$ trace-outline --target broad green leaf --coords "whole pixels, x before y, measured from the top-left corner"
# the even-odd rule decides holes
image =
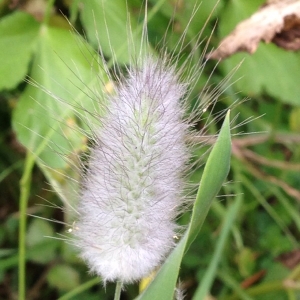
[[[0,89],[9,89],[13,88],[23,80],[28,70],[30,60],[35,48],[39,28],[39,24],[31,15],[18,11],[1,19],[0,24]]]
[[[252,96],[257,96],[265,92],[283,102],[295,105],[300,106],[300,79],[299,74],[300,54],[286,51],[272,44],[267,45],[261,42],[258,47],[257,51],[252,55],[245,53],[241,53],[235,54],[220,64],[226,75],[238,64],[242,61],[244,61],[234,75],[235,81],[235,86],[237,90],[241,91],[245,94]],[[258,9],[262,1],[257,0],[255,1],[233,1],[229,2],[221,17],[220,25],[219,27],[221,36],[223,37],[230,33],[241,20],[248,18]]]
[[[38,41],[30,75],[33,84],[28,85],[20,98],[13,115],[13,125],[19,141],[36,156],[39,165],[54,188],[64,201],[67,193],[70,198],[67,190],[63,196],[63,189],[73,190],[77,187],[66,187],[67,183],[66,177],[73,177],[69,172],[75,165],[74,159],[86,143],[86,132],[79,127],[84,123],[85,129],[98,125],[97,117],[103,100],[102,91],[106,79],[100,70],[101,64],[94,52],[84,40],[64,29],[43,26],[39,31]],[[55,172],[51,169],[61,170]]]
[[[224,61],[221,65],[224,69],[226,73],[241,61],[244,60],[239,68],[233,76],[238,79],[235,83],[236,89],[253,97],[264,93],[265,92],[283,102],[294,105],[300,106],[300,79],[298,75],[300,62],[300,55],[297,53],[291,53],[278,48],[274,45],[270,45],[260,44],[256,52],[251,57],[246,54],[237,54]]]
[[[203,1],[193,0],[191,1],[186,1],[181,4],[177,9],[177,17],[180,22],[183,29],[188,28],[188,34],[191,40],[198,36],[198,33],[202,31],[202,30],[209,18],[215,17],[217,13],[222,7],[224,1],[217,0]],[[207,27],[207,33],[209,34],[212,29]],[[171,11],[172,15],[174,13]]]
[[[191,30],[191,36],[195,37],[199,31],[201,31],[203,27],[206,22],[208,17],[212,17],[216,15],[223,5],[224,0],[216,0],[204,1],[193,0],[180,3],[173,1],[164,1],[163,5],[160,7],[159,12],[164,14],[168,19],[175,18],[182,24],[180,24],[183,30],[187,27]],[[158,2],[155,0],[149,0],[154,5]]]
[[[53,168],[65,168],[66,162],[64,155],[79,151],[85,138],[81,133],[78,127],[76,115],[84,119],[86,114],[85,110],[92,113],[96,113],[97,104],[92,86],[86,86],[85,82],[90,83],[98,80],[93,80],[94,73],[91,58],[92,53],[88,51],[87,45],[83,45],[82,50],[76,42],[75,38],[66,30],[55,28],[49,28],[45,26],[41,29],[37,48],[37,52],[33,62],[31,75],[32,81],[37,82],[37,86],[28,85],[20,99],[13,116],[14,126],[20,141],[31,151],[41,158],[44,163]],[[46,145],[50,146],[46,149]]]
[[[201,61],[205,53],[208,42],[208,38],[212,33],[212,28],[206,24],[210,19],[214,17],[219,10],[223,6],[223,1],[219,0],[201,1],[195,0],[178,2],[174,1],[164,1],[150,0],[153,6],[154,11],[156,6],[160,4],[159,8],[155,14],[154,12],[152,19],[149,12],[148,25],[148,37],[150,41],[155,46],[161,41],[156,38],[159,36],[163,36],[166,44],[163,43],[163,47],[166,47],[171,55],[177,54],[181,56],[194,54],[190,58],[193,62],[190,64],[198,64],[200,59]],[[207,77],[202,74],[199,79],[202,83],[203,87],[207,82]],[[175,23],[170,27],[170,20]],[[173,26],[177,27],[175,30]]]
[[[137,299],[140,300],[158,300],[162,299],[167,300],[172,300],[173,298],[178,276],[180,265],[184,254],[199,232],[206,217],[211,204],[221,187],[228,174],[230,165],[231,147],[229,116],[228,112],[216,143],[214,146],[206,164],[200,184],[196,200],[192,214],[191,222],[185,234],[159,271],[157,275],[147,288]]]
[[[75,269],[67,265],[57,265],[52,268],[51,269],[47,275],[47,280],[50,285],[58,289],[63,291],[67,291],[76,288],[80,283],[80,278],[78,270]]]
[[[141,45],[142,38],[141,31],[138,31],[136,23],[132,15],[129,15],[127,8],[126,1],[120,0],[86,0],[83,1],[84,7],[81,14],[81,19],[87,34],[88,38],[92,43],[96,47],[100,46],[102,51],[106,56],[116,58],[118,63],[127,63],[131,62],[133,57],[135,57],[139,50],[139,46]]]
[[[45,237],[54,236],[54,231],[52,227],[48,221],[40,219],[34,219],[30,224],[26,236],[26,244],[30,250],[27,255],[29,260],[39,263],[47,263],[51,261],[55,258],[57,249],[59,245],[58,241],[53,239],[49,239],[45,243]],[[41,247],[43,248],[41,252]]]
[[[28,228],[28,230],[26,240],[28,246],[31,247],[36,245],[44,241],[45,236],[50,236],[54,234],[53,228],[51,226],[48,221],[36,218],[34,219],[33,219]]]

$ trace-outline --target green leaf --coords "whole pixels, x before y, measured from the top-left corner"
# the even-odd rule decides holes
[[[234,75],[233,80],[236,79],[235,85],[236,89],[253,97],[262,94],[266,92],[270,95],[285,103],[300,106],[300,98],[296,95],[300,95],[300,83],[298,79],[298,67],[300,64],[300,55],[296,53],[290,53],[278,48],[274,45],[270,45],[260,44],[258,49],[251,57],[246,54],[237,54],[224,61],[221,65],[226,73],[233,69],[240,61],[244,61]]]
[[[98,118],[103,101],[102,93],[107,77],[103,75],[103,66],[98,60],[98,56],[86,42],[78,36],[72,35],[68,30],[43,26],[40,30],[34,59],[30,76],[33,84],[27,86],[24,92],[21,96],[13,114],[13,126],[19,141],[34,154],[38,164],[53,187],[58,193],[63,201],[68,202],[75,197],[71,197],[78,185],[73,171],[76,169],[78,154],[87,143],[87,131],[99,125]],[[73,177],[74,181],[66,180]]]
[[[231,145],[230,131],[229,116],[229,112],[228,112],[217,141],[207,161],[200,183],[194,207],[191,221],[188,246],[189,246],[196,237],[207,215],[213,199],[215,198],[228,174],[230,167]]]
[[[234,224],[235,220],[237,216],[242,203],[242,199],[241,195],[236,197],[234,202],[228,210],[224,218],[220,235],[215,248],[214,253],[208,268],[205,273],[204,277],[202,278],[201,283],[198,287],[194,295],[193,299],[197,300],[200,299],[204,299],[208,295],[210,290],[217,271],[218,266],[223,256],[225,245],[229,237],[230,230],[231,230]]]
[[[52,236],[54,233],[53,229],[50,224],[46,221],[41,219],[33,219],[28,228],[28,230],[26,240],[28,246],[31,247],[40,243],[44,241],[45,236]]]
[[[42,159],[46,164],[52,167],[63,168],[66,164],[65,159],[53,152],[65,154],[71,151],[79,151],[82,144],[83,136],[78,128],[78,122],[76,116],[84,122],[87,115],[85,111],[92,111],[97,112],[97,105],[100,106],[100,101],[96,103],[96,96],[92,88],[97,84],[99,79],[95,79],[96,75],[101,76],[100,72],[96,74],[90,69],[94,68],[88,60],[94,61],[94,65],[99,63],[87,56],[92,56],[87,44],[83,44],[83,48],[81,49],[72,35],[66,30],[44,27],[41,33],[36,56],[34,60],[31,75],[32,80],[36,85],[28,85],[25,91],[20,98],[14,113],[14,127],[18,135],[19,140],[29,149]],[[51,148],[46,153],[42,151],[44,143],[51,143]],[[85,85],[86,81],[91,85]]]
[[[213,17],[217,15],[218,11],[222,8],[223,4],[223,0],[218,0],[204,1],[200,2],[197,0],[188,1],[179,3],[170,1],[164,1],[164,2],[159,9],[158,13],[162,13],[164,15],[169,19],[174,18],[181,22],[182,30],[188,28],[189,33],[191,37],[195,37],[199,31],[203,28],[206,22],[208,17]],[[155,0],[148,1],[154,5],[158,2]]]
[[[86,117],[92,118],[88,112],[97,112],[101,99],[97,99],[92,86],[98,82],[97,74],[101,77],[100,73],[95,74],[94,66],[99,67],[97,62],[93,57],[94,53],[89,49],[87,44],[71,35],[68,31],[63,29],[43,27],[40,31],[39,41],[36,55],[33,62],[31,77],[33,82],[39,82],[35,85],[28,85],[20,99],[13,115],[13,124],[19,140],[48,166],[55,168],[67,168],[67,163],[65,155],[80,151],[85,138],[78,127],[78,117],[88,126],[89,122],[84,121]],[[81,49],[78,43],[82,43]]]
[[[223,2],[219,0],[202,1],[200,2],[197,0],[187,1],[181,3],[183,4],[179,6],[176,16],[181,23],[181,25],[184,29],[188,27],[188,34],[191,41],[203,28],[208,31],[206,32],[211,34],[211,28],[204,28],[205,24],[208,20],[208,18],[212,18],[216,16],[219,10],[222,8]],[[174,9],[168,11],[173,14]],[[172,15],[169,16],[172,17]]]
[[[26,236],[26,243],[30,250],[27,254],[28,254],[28,259],[35,262],[40,263],[47,263],[54,259],[56,255],[56,251],[59,244],[58,241],[50,238],[45,242],[46,237],[50,237],[54,236],[54,231],[49,222],[44,220],[38,219],[34,219],[30,224]]]
[[[49,272],[47,276],[47,280],[50,285],[58,289],[63,291],[67,291],[76,288],[80,283],[80,277],[78,271],[73,268],[67,265],[55,265]]]
[[[96,47],[100,46],[102,51],[106,56],[116,58],[117,62],[120,64],[128,63],[132,61],[132,57],[137,57],[133,54],[139,53],[139,47],[141,44],[142,36],[133,17],[128,15],[126,1],[120,0],[116,0],[112,1],[108,0],[89,0],[84,2],[84,8],[81,14],[81,19],[87,34],[88,38],[92,43]]]
[[[182,239],[167,259],[159,271],[157,275],[147,288],[137,299],[140,300],[157,300],[162,299],[169,300],[173,299],[175,289],[181,262],[184,254],[199,232],[206,217],[211,204],[221,187],[229,172],[231,151],[231,144],[229,118],[229,113],[228,113],[224,122],[216,143],[214,146],[206,164],[200,184],[189,227]]]
[[[13,88],[22,81],[27,73],[30,60],[36,46],[39,24],[32,16],[23,12],[18,11],[1,19],[0,24],[0,89],[9,89]]]

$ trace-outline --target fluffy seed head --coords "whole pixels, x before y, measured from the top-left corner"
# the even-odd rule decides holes
[[[197,95],[195,107],[189,116],[190,122],[185,119],[186,98],[196,84],[203,67],[203,56],[194,55],[198,49],[200,36],[196,37],[188,54],[184,58],[184,62],[180,63],[182,51],[187,47],[185,43],[186,29],[175,47],[175,52],[166,57],[164,45],[160,58],[148,53],[154,53],[147,41],[147,26],[145,17],[141,47],[132,52],[133,64],[129,67],[126,78],[119,79],[113,95],[108,97],[103,90],[112,69],[106,63],[101,48],[100,69],[95,62],[100,58],[88,49],[82,53],[88,53],[87,60],[91,57],[91,67],[99,79],[100,85],[86,84],[79,74],[75,81],[82,93],[86,96],[69,104],[64,93],[62,97],[54,95],[46,87],[33,83],[66,107],[66,116],[71,109],[84,126],[78,132],[89,137],[93,145],[88,156],[88,165],[82,168],[82,179],[78,208],[74,209],[73,204],[63,195],[67,207],[71,207],[78,215],[74,229],[74,242],[92,272],[98,274],[105,281],[120,281],[125,284],[136,281],[149,274],[155,267],[159,266],[175,245],[174,241],[179,229],[175,221],[182,207],[187,202],[184,193],[186,185],[184,178],[188,169],[187,162],[190,157],[190,148],[186,143],[190,131],[191,123],[198,116],[200,99],[203,109],[218,96],[219,88],[213,91],[212,96],[204,92]],[[53,148],[61,150],[61,156],[71,163],[76,171],[77,166],[68,155],[68,134],[63,131],[62,135],[67,143],[59,146],[55,143]],[[67,176],[72,179],[77,187],[77,177]],[[57,123],[64,128],[64,120]],[[130,33],[129,40],[134,36]],[[181,80],[185,76],[187,80]]]
[[[170,67],[164,60],[147,56],[139,67],[130,69],[127,77],[116,90],[116,94],[110,98],[106,115],[101,121],[102,126],[95,133],[95,145],[91,151],[89,164],[80,198],[78,228],[75,234],[81,255],[88,264],[91,270],[101,276],[104,281],[120,280],[125,283],[137,280],[145,276],[164,259],[174,244],[173,239],[177,227],[174,220],[182,203],[183,177],[188,155],[185,139],[188,128],[187,124],[183,119],[184,110],[180,102],[187,91],[185,86],[179,80],[174,68]]]

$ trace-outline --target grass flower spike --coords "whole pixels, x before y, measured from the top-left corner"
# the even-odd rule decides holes
[[[174,236],[178,228],[174,221],[182,204],[183,176],[189,155],[185,140],[189,124],[184,121],[182,99],[186,93],[186,86],[180,81],[174,69],[166,60],[153,58],[148,56],[136,67],[129,70],[127,78],[121,81],[120,86],[116,88],[116,94],[110,97],[106,115],[101,121],[102,126],[94,132],[95,144],[91,151],[89,164],[86,173],[80,198],[78,228],[75,233],[82,257],[88,263],[90,270],[101,276],[104,281],[119,281],[126,283],[136,281],[149,274],[152,269],[158,266],[174,246]]]
[[[229,81],[230,75],[216,85],[220,73],[211,80],[212,73],[204,72],[211,33],[207,22],[201,15],[210,9],[211,3],[204,11],[197,2],[187,5],[165,1],[77,1],[70,3],[51,1],[47,4],[47,14],[41,22],[24,10],[8,13],[1,26],[5,38],[7,32],[23,52],[23,66],[18,73],[27,73],[26,82],[17,87],[20,96],[13,110],[13,129],[17,138],[27,149],[20,186],[19,267],[19,300],[30,298],[31,290],[26,293],[26,262],[31,260],[47,267],[47,276],[42,276],[47,290],[56,288],[55,295],[69,298],[80,293],[83,300],[93,295],[86,290],[99,281],[82,275],[66,254],[73,251],[59,246],[57,241],[49,241],[49,252],[33,258],[25,250],[41,246],[36,236],[53,236],[55,231],[59,231],[57,239],[74,246],[90,272],[100,278],[103,284],[116,283],[114,300],[120,300],[123,286],[140,281],[148,283],[147,287],[140,285],[138,300],[159,299],[184,299],[184,293],[178,284],[179,272],[183,257],[200,230],[212,202],[228,174],[230,158],[230,136],[229,113],[220,127],[227,102],[215,105]],[[43,178],[60,199],[53,198],[48,186],[42,196],[48,203],[33,213],[37,216],[26,228],[27,215],[31,210],[30,190],[35,178],[34,165],[44,174]],[[91,293],[98,292],[101,299],[112,298],[111,289],[104,291],[95,289]],[[204,169],[199,169],[212,144],[213,148]],[[70,22],[57,18],[62,8]],[[130,298],[137,296],[137,289],[129,289]],[[181,217],[187,208],[191,211]],[[51,226],[49,220],[59,224]],[[214,134],[219,131],[218,139]]]

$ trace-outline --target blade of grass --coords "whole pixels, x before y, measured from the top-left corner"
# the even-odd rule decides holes
[[[224,218],[222,229],[218,240],[216,246],[212,259],[206,272],[204,276],[201,281],[201,283],[195,293],[193,299],[195,300],[200,299],[204,299],[209,292],[217,271],[218,265],[222,258],[222,254],[224,250],[225,244],[229,237],[229,234],[234,224],[237,215],[242,203],[242,194],[239,194],[236,198],[234,203],[232,204]]]
[[[230,167],[231,145],[230,131],[229,116],[229,112],[228,112],[216,143],[207,161],[200,183],[193,210],[191,221],[191,225],[189,230],[189,234],[186,251],[198,234],[207,215],[213,200],[217,195],[229,172]]]
[[[63,296],[57,299],[60,300],[65,300],[74,299],[72,298],[87,290],[96,285],[100,283],[100,281],[101,281],[99,277],[96,277],[82,284],[75,289],[67,293]]]

